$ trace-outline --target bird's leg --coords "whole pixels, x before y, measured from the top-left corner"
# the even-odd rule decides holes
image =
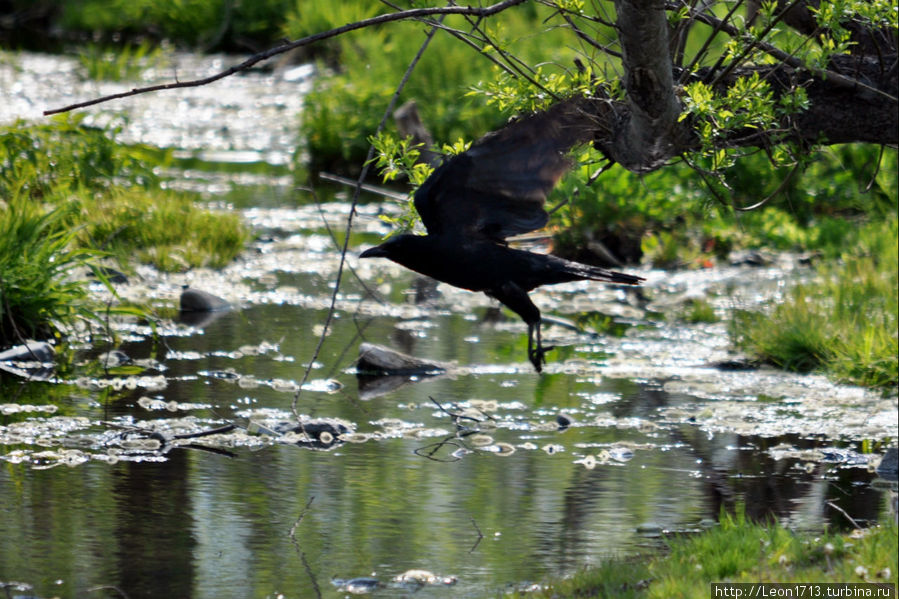
[[[545,353],[553,347],[542,347],[540,326],[541,322],[540,310],[530,301],[526,291],[510,280],[501,285],[488,291],[488,295],[497,299],[518,314],[527,325],[528,329],[528,358],[538,372],[541,372],[545,359]]]
[[[529,359],[534,366],[537,372],[542,372],[542,366],[546,363],[545,353],[553,349],[554,346],[543,347],[541,337],[541,321],[537,320],[536,322],[528,324],[528,355]],[[536,335],[536,347],[534,347],[534,338]]]

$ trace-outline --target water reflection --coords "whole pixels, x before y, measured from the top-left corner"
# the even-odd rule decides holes
[[[523,330],[482,319],[487,309],[475,307],[472,315],[445,310],[438,302],[425,327],[393,316],[355,317],[341,311],[301,394],[296,391],[317,339],[311,332],[326,317],[323,309],[252,302],[199,327],[164,327],[161,340],[138,334],[121,346],[121,366],[143,381],[163,381],[162,385],[111,383],[128,377],[112,368],[90,371],[107,348],[86,350],[80,371],[54,385],[14,384],[3,387],[19,408],[0,414],[5,466],[0,475],[0,580],[26,580],[40,596],[83,596],[92,586],[115,586],[133,597],[341,596],[345,580],[377,578],[382,596],[475,597],[506,585],[569,572],[607,557],[658,546],[667,531],[698,531],[725,510],[745,509],[752,518],[775,516],[796,527],[846,529],[886,517],[888,497],[875,485],[859,440],[799,434],[763,436],[708,429],[701,410],[714,410],[719,402],[690,396],[668,380],[602,377],[603,360],[586,360],[573,350],[543,377],[518,362]],[[419,378],[362,402],[353,366],[360,340],[388,340],[409,353],[457,363],[461,370],[451,376]],[[306,430],[285,430],[283,422],[294,422],[293,401],[304,422],[343,422],[345,430],[326,431],[341,442],[323,444]],[[455,584],[403,583],[393,579],[416,568]],[[671,419],[677,409],[697,417]]]
[[[657,425],[659,411],[693,399],[666,392],[661,384],[617,379],[583,380],[558,374],[542,377],[500,373],[421,381],[363,403],[354,397],[353,372],[323,366],[314,370],[316,377],[334,376],[342,385],[337,392],[304,392],[299,407],[303,413],[344,418],[370,437],[365,442],[347,442],[324,453],[281,442],[233,448],[234,458],[180,446],[138,462],[108,464],[93,460],[74,468],[37,469],[8,463],[0,475],[0,580],[28,580],[39,595],[82,596],[93,585],[116,586],[132,597],[340,596],[343,591],[330,582],[370,576],[384,583],[383,597],[411,590],[394,586],[393,578],[411,569],[427,570],[456,583],[421,586],[416,597],[471,597],[519,581],[568,572],[606,557],[657,545],[663,531],[692,531],[741,504],[754,519],[775,515],[797,526],[851,528],[847,516],[827,505],[832,502],[861,524],[875,521],[884,515],[886,500],[865,466],[780,456],[773,448],[788,446],[801,451],[833,447],[833,440],[791,436],[775,438],[709,433],[696,425]],[[148,342],[126,344],[122,350],[136,359],[159,359],[169,384],[148,402],[140,389],[75,409],[97,429],[99,419],[123,422],[141,418],[151,425],[193,416],[206,427],[224,421],[245,421],[243,414],[262,409],[288,417],[293,394],[263,385],[245,390],[230,379],[199,375],[201,369],[252,373],[260,379],[298,379],[302,357],[312,351],[307,340],[274,336],[271,327],[294,322],[267,305],[224,316],[199,335],[169,338],[161,347]],[[468,451],[455,461],[428,460],[415,451],[447,437]],[[516,449],[503,457],[485,449],[489,440],[473,440],[472,430]],[[322,361],[352,362],[338,341],[324,353]],[[334,340],[355,338],[355,325],[344,319],[333,332]],[[450,416],[455,412],[491,416],[467,420],[459,433]],[[605,453],[617,457],[586,467],[580,459]],[[458,331],[467,320],[447,315],[440,324]],[[181,404],[176,412],[160,416],[156,402]],[[560,412],[569,416],[568,427],[557,425]],[[1,423],[9,425],[22,415],[7,415]],[[233,352],[242,345],[266,350]],[[317,319],[298,310],[293,318]],[[594,403],[584,398],[617,398]],[[427,398],[440,398],[442,410]]]

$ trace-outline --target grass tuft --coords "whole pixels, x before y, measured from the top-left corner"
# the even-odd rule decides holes
[[[899,530],[895,522],[847,534],[827,532],[821,534],[797,533],[774,523],[764,524],[749,522],[742,515],[732,516],[723,514],[719,525],[701,534],[675,538],[669,541],[669,551],[645,559],[635,558],[613,559],[568,578],[541,585],[541,590],[505,594],[506,598],[553,599],[618,597],[636,599],[668,599],[675,597],[686,599],[708,599],[712,582],[785,582],[808,583],[882,582],[895,585],[897,579],[896,564],[899,557]]]
[[[126,44],[113,48],[108,48],[101,45],[91,44],[78,51],[78,61],[85,79],[97,81],[118,81],[139,79],[142,73],[147,69],[160,67],[164,61],[163,51],[160,46],[144,41],[137,44]]]
[[[72,269],[86,265],[96,252],[77,248],[73,242],[76,231],[70,227],[71,213],[64,208],[52,208],[47,211],[19,195],[0,205],[0,347],[32,338],[46,338],[53,332],[53,322],[69,322],[80,316],[89,317],[90,313],[86,300],[86,291],[83,285],[68,276]]]
[[[896,387],[899,378],[899,268],[897,218],[893,216],[861,228],[845,247],[841,260],[820,266],[816,281],[795,286],[783,301],[767,314],[736,312],[731,324],[731,335],[737,346],[777,366],[799,372],[823,370],[843,380],[874,387]]]
[[[75,271],[80,267],[94,268],[99,256],[118,258],[121,268],[131,270],[131,260],[145,261],[167,272],[201,266],[223,267],[244,248],[250,233],[235,213],[208,211],[196,203],[197,197],[164,189],[153,168],[166,163],[171,154],[140,146],[126,147],[111,140],[115,131],[82,126],[80,118],[57,119],[52,124],[31,126],[21,122],[0,130],[0,346],[18,342],[28,338],[46,338],[81,319],[95,320],[83,277]]]

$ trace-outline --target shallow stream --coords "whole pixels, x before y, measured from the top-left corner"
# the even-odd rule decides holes
[[[200,190],[213,209],[239,211],[257,234],[250,248],[228,268],[167,275],[145,267],[116,289],[123,299],[151,303],[159,322],[113,321],[123,344],[113,348],[82,330],[74,339],[76,369],[36,382],[3,376],[0,401],[0,585],[39,597],[116,596],[116,588],[132,597],[338,597],[364,591],[380,597],[479,597],[626,554],[656,550],[669,532],[695,532],[713,525],[722,508],[744,507],[752,517],[776,516],[790,526],[848,528],[890,518],[890,482],[874,472],[881,454],[897,441],[897,398],[830,382],[825,377],[751,368],[729,350],[726,321],[729,310],[776,303],[790,282],[812,274],[791,255],[762,268],[745,265],[676,273],[632,268],[648,280],[639,294],[588,283],[560,285],[531,294],[552,323],[544,331],[545,342],[558,346],[541,376],[525,360],[525,325],[481,295],[427,284],[387,261],[358,261],[358,248],[376,243],[387,230],[377,214],[391,208],[370,195],[359,205],[339,293],[321,352],[304,377],[326,323],[340,259],[339,244],[349,210],[346,190],[320,189],[323,204],[293,185],[283,169],[295,147],[294,128],[311,68],[239,75],[213,86],[125,99],[89,112],[98,123],[127,111],[123,139],[174,147],[197,168],[179,172],[173,185]],[[0,62],[1,122],[123,87],[81,82],[71,59],[25,54]],[[361,342],[375,343],[425,359],[455,363],[449,375],[383,379],[356,375],[355,366]],[[217,294],[235,307],[198,320],[176,312],[183,284]],[[689,325],[669,315],[693,296],[712,302],[723,322]],[[174,56],[180,79],[231,64],[228,58]]]

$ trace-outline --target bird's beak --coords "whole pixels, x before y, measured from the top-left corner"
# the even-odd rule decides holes
[[[364,251],[358,256],[361,258],[384,257],[388,255],[387,251],[380,246],[375,246]]]

